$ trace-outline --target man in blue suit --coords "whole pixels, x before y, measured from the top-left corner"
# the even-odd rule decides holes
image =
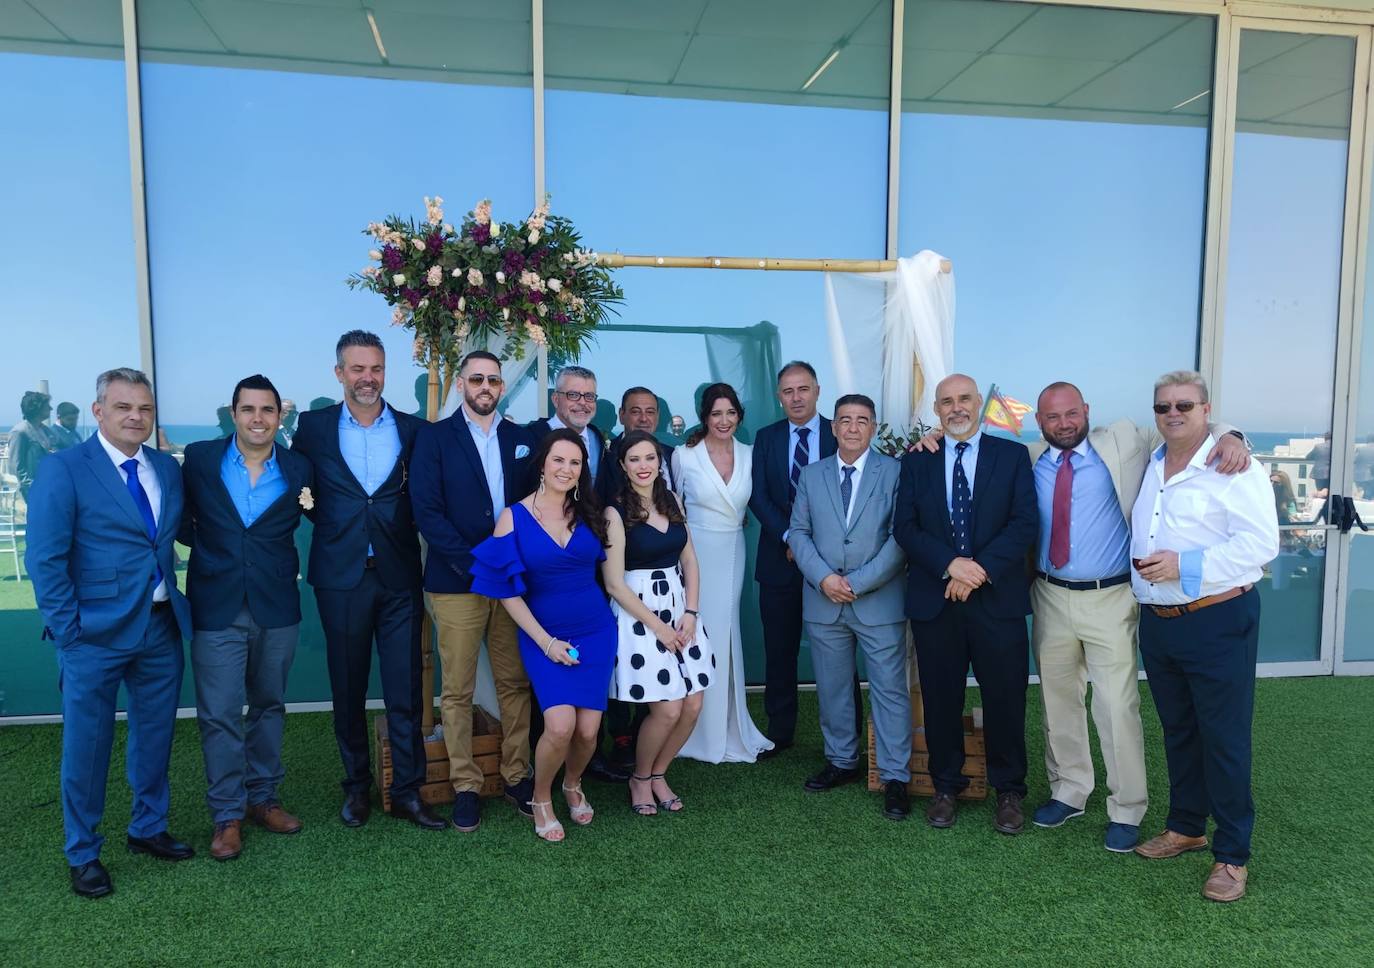
[[[291,452],[308,457],[314,469],[313,509],[307,509],[315,525],[307,577],[314,587],[326,641],[336,736],[345,770],[342,822],[351,828],[363,825],[370,816],[371,771],[365,702],[375,640],[394,771],[390,788],[392,814],[424,829],[443,830],[447,824],[419,800],[426,767],[421,722],[421,633],[423,614],[419,542],[412,516],[407,470],[415,435],[423,421],[389,406],[381,396],[385,380],[385,350],[379,338],[371,332],[352,330],[337,341],[335,374],[344,389],[345,402],[301,415]]]
[[[26,565],[33,582],[36,601],[56,645],[64,721],[61,785],[66,851],[74,893],[88,898],[111,894],[112,881],[99,859],[103,838],[97,831],[103,814],[118,691],[122,682],[128,694],[128,778],[134,797],[127,839],[129,850],[169,860],[190,859],[194,850],[168,833],[169,786],[168,767],[184,659],[182,641],[192,631],[189,605],[176,586],[173,545],[183,510],[181,472],[173,459],[143,445],[155,426],[153,393],[145,374],[121,367],[99,375],[93,412],[99,431],[89,439],[44,460],[30,495]]]
[[[241,853],[243,820],[247,819],[275,834],[294,834],[303,824],[283,808],[276,793],[285,773],[281,758],[287,678],[296,650],[301,612],[297,581],[299,562],[294,537],[304,506],[312,501],[313,469],[308,459],[273,442],[280,427],[281,399],[271,381],[259,373],[238,382],[230,404],[237,432],[228,439],[191,443],[184,452],[183,475],[186,498],[180,540],[191,549],[187,585],[193,620],[191,655],[213,830],[210,855],[219,862],[234,859]]]
[[[915,451],[904,456],[894,520],[894,534],[908,558],[906,612],[911,624],[919,667],[930,766],[935,792],[926,812],[928,824],[941,829],[955,824],[955,798],[965,788],[962,716],[969,663],[982,690],[988,780],[998,792],[994,827],[1005,835],[1023,830],[1022,801],[1026,793],[1025,696],[1029,671],[1029,645],[1025,617],[1030,614],[1028,552],[1038,536],[1039,520],[1034,480],[1028,453],[1024,445],[980,433],[982,399],[972,378],[954,373],[936,386],[935,409],[945,433],[938,452]]]

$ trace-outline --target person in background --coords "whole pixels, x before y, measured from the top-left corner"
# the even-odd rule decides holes
[[[18,480],[21,495],[26,502],[40,463],[57,450],[46,422],[51,414],[50,396],[37,391],[26,391],[20,401],[21,421],[14,425],[9,434],[8,461],[8,472]]]
[[[53,444],[54,450],[63,450],[80,444],[82,440],[78,427],[80,416],[80,409],[73,403],[65,401],[58,404],[56,411],[57,423],[48,428],[50,438]]]
[[[276,442],[284,447],[289,448],[294,437],[299,413],[295,401],[285,397],[281,402],[281,414],[280,425],[275,438]]]
[[[1274,470],[1270,472],[1269,478],[1273,492],[1277,519],[1280,525],[1298,522],[1298,504],[1293,486],[1290,477],[1286,472],[1279,470]]]
[[[281,754],[287,680],[297,646],[301,611],[297,579],[299,563],[294,536],[306,505],[312,501],[313,469],[309,460],[276,443],[281,401],[273,383],[259,373],[239,381],[230,400],[237,433],[226,440],[199,441],[187,445],[182,470],[186,499],[179,540],[191,549],[186,589],[192,613],[191,657],[212,824],[211,857],[223,862],[241,855],[244,819],[274,834],[295,834],[303,823],[284,809],[278,794],[285,772]]]
[[[682,441],[685,436],[686,427],[685,420],[681,415],[672,415],[669,426],[671,436],[677,441]]]
[[[182,641],[192,633],[191,607],[176,586],[174,542],[181,523],[183,496],[181,470],[173,459],[144,445],[155,427],[152,385],[141,371],[118,367],[98,376],[93,414],[99,430],[79,446],[61,451],[41,466],[30,496],[25,564],[33,583],[35,600],[55,644],[62,703],[61,799],[72,890],[81,897],[96,898],[112,893],[112,881],[99,859],[104,837],[97,831],[103,816],[120,685],[127,691],[128,727],[126,767],[134,802],[126,842],[130,851],[176,862],[194,856],[194,850],[168,833],[170,753],[184,663]]]

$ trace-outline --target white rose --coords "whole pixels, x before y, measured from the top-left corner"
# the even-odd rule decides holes
[[[432,287],[436,287],[440,285],[442,281],[442,268],[439,266],[433,266],[428,270],[426,278],[427,283]]]
[[[502,309],[502,320],[509,320],[510,316],[510,311],[508,307]]]
[[[498,284],[503,284],[506,282],[506,276],[504,272],[498,270],[495,274],[495,278]]]
[[[424,239],[419,237],[412,238],[412,243],[415,249],[419,251],[424,251],[426,243]]]
[[[462,268],[454,268],[450,273],[453,278],[460,278],[463,276],[464,272]]]
[[[540,302],[537,307],[537,311],[540,316],[547,316],[548,308],[547,303]]]
[[[400,286],[406,285],[406,276],[399,273],[392,276],[393,285]]]
[[[547,282],[548,288],[554,292],[558,292],[563,288],[563,284],[558,278],[550,278]]]
[[[421,300],[417,307],[419,309],[425,308],[428,304],[428,298]]]
[[[499,223],[491,222],[490,233],[493,238],[501,236],[501,227]]]
[[[465,301],[465,297],[460,296],[457,305],[457,311],[460,313],[464,312],[466,304]]]
[[[453,225],[449,223],[445,223],[442,228],[444,233],[448,235],[454,234],[454,229]]]
[[[468,269],[467,276],[468,283],[473,286],[480,286],[483,282],[483,276],[480,270],[474,267]]]
[[[528,239],[528,243],[532,245],[536,244],[539,240],[540,236],[540,232],[537,230],[532,230],[529,234]]]
[[[382,257],[382,253],[376,249],[368,251],[368,257],[375,261],[379,261]]]

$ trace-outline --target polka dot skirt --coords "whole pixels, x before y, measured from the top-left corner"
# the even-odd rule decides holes
[[[618,648],[610,689],[611,697],[628,702],[652,702],[681,699],[708,687],[715,678],[714,660],[705,628],[698,623],[694,641],[680,652],[675,652],[658,642],[652,632],[633,616],[612,602],[619,629]],[[624,579],[630,590],[662,620],[675,626],[686,607],[682,583],[677,568],[628,570]]]

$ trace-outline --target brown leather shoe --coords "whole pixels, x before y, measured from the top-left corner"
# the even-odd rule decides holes
[[[1204,897],[1210,900],[1224,903],[1238,900],[1244,896],[1246,892],[1248,873],[1246,866],[1239,866],[1223,863],[1215,863],[1203,887],[1202,893]]]
[[[952,827],[956,819],[956,802],[953,796],[941,793],[936,793],[926,808],[926,818],[929,825],[940,829]]]
[[[210,848],[210,856],[217,861],[228,861],[236,858],[240,855],[242,847],[241,840],[241,821],[236,819],[215,823],[212,842]]]
[[[1167,828],[1163,833],[1144,843],[1136,846],[1135,851],[1140,856],[1152,859],[1164,859],[1174,857],[1186,852],[1203,849],[1209,845],[1205,836],[1194,837],[1183,835]]]
[[[994,818],[994,827],[998,832],[1009,835],[1018,835],[1024,828],[1024,817],[1022,805],[1023,795],[1018,793],[1009,791],[998,794],[996,810]]]
[[[299,819],[285,811],[279,802],[273,800],[248,806],[249,820],[275,834],[297,834],[304,826]]]

